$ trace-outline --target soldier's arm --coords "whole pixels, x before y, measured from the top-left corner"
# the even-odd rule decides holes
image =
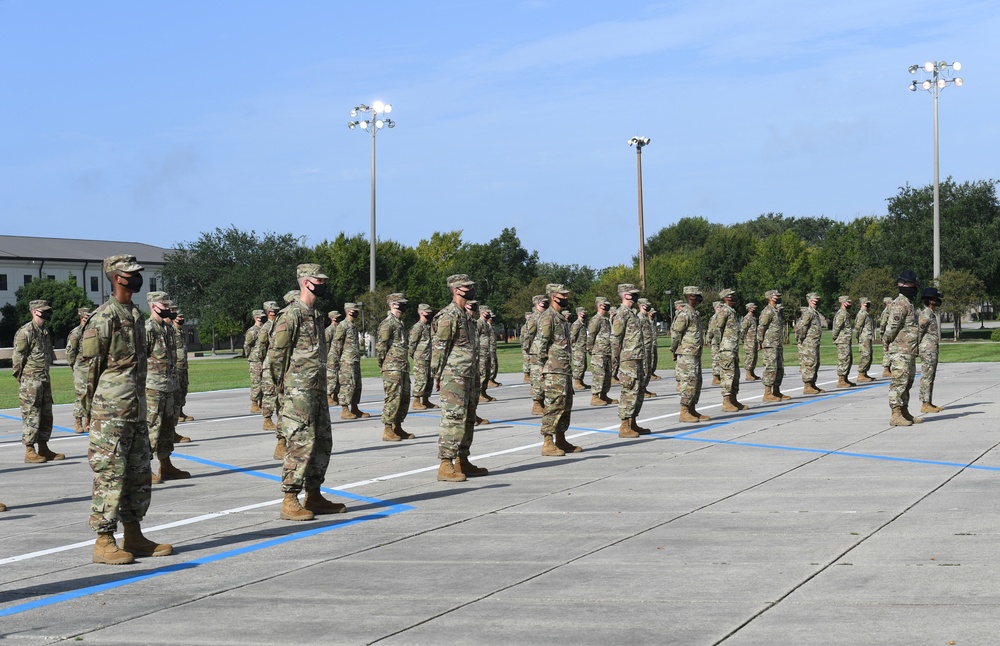
[[[904,325],[906,316],[899,308],[892,306],[883,335],[883,341],[886,343],[892,343]]]
[[[271,354],[271,370],[274,383],[278,392],[283,392],[283,380],[291,359],[291,352],[296,343],[299,331],[299,317],[297,308],[290,308],[276,320],[272,331],[273,337],[270,348]]]
[[[391,329],[387,319],[379,325],[377,332],[378,336],[376,344],[375,353],[380,370],[388,351],[391,341]]]
[[[437,328],[432,336],[432,350],[431,369],[437,383],[439,384],[444,368],[453,345],[456,332],[456,321],[451,315],[442,315],[437,322]]]
[[[79,328],[75,328],[71,332],[68,338],[65,350],[65,357],[68,365],[72,368],[75,363],[78,350],[79,334]]]
[[[338,324],[333,336],[333,341],[330,351],[335,361],[339,364],[342,354],[346,337],[346,327],[342,327]]]
[[[535,346],[537,350],[538,361],[540,366],[544,366],[547,361],[548,352],[552,342],[553,332],[552,321],[551,317],[545,317],[539,321],[538,330],[535,339]]]
[[[108,320],[104,317],[97,319],[92,317],[84,329],[81,339],[79,356],[87,362],[87,392],[81,404],[88,418],[90,417],[91,403],[100,378],[107,366],[107,357],[110,344],[111,326]]]
[[[671,352],[675,359],[676,359],[677,352],[683,336],[687,330],[689,322],[686,314],[680,313],[675,318],[671,328]]]
[[[420,340],[420,328],[419,323],[413,325],[410,330],[408,339],[409,345],[408,354],[410,359],[414,359],[417,346]]]
[[[931,316],[928,316],[929,310],[925,309],[920,311],[918,319],[918,343],[922,341],[924,336],[928,333],[931,320]]]
[[[595,316],[590,322],[587,328],[587,352],[592,354],[597,335],[600,329],[600,320]]]
[[[13,376],[20,382],[20,376],[28,357],[30,353],[30,343],[26,335],[22,330],[18,330],[15,335],[12,359]]]

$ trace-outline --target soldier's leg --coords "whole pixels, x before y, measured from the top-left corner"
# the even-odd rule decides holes
[[[904,409],[908,407],[910,396],[910,392],[914,381],[916,369],[916,357],[912,355],[906,355],[908,360],[907,365],[907,377],[905,386],[903,390],[902,397],[903,405]]]
[[[936,373],[936,368],[938,361],[938,357],[936,352],[925,352],[921,354],[921,369],[920,392],[921,402],[924,404],[933,404],[933,389]]]
[[[151,499],[151,448],[148,441],[148,429],[145,421],[125,423],[123,435],[131,435],[131,441],[125,454],[126,470],[119,510],[120,519],[124,522],[141,522],[147,512]]]
[[[342,362],[339,377],[340,390],[338,396],[338,401],[341,406],[351,406],[354,394],[353,371],[352,366]]]
[[[696,403],[696,375],[700,374],[701,370],[700,365],[696,365],[696,357],[689,355],[678,355],[675,367],[675,372],[679,385],[679,394],[682,407],[686,407]]]
[[[872,362],[872,345],[871,341],[864,341],[860,343],[859,350],[859,357],[858,370],[859,374],[867,374]]]
[[[891,378],[889,386],[889,403],[891,408],[901,407],[905,406],[904,392],[907,386],[907,382],[909,378],[909,369],[907,359],[907,355],[896,353],[890,355],[890,366]]]
[[[428,382],[428,373],[424,370],[421,362],[415,362],[413,368],[413,385],[412,394],[414,398],[421,398],[427,394],[429,394],[429,390],[425,393],[425,389]]]
[[[539,366],[537,360],[533,359],[530,366],[531,376],[531,397],[533,401],[542,401],[543,397],[543,389],[544,385],[541,370],[541,366]]]
[[[41,394],[42,382],[22,376],[19,386],[19,403],[22,420],[22,441],[25,446],[31,446],[39,442],[41,418]]]
[[[411,394],[411,386],[410,377],[408,372],[400,372],[400,401],[395,422],[397,424],[401,424],[405,419],[408,413]]]
[[[51,436],[54,422],[52,409],[53,405],[51,385],[49,381],[40,382],[39,389],[39,396],[38,407],[39,411],[38,434],[38,442],[43,443],[47,443]]]
[[[147,427],[145,423],[117,421],[92,421],[89,441],[88,460],[94,474],[90,522],[91,528],[98,533],[114,533],[119,519],[125,522],[140,522],[149,507],[151,485],[150,456]]]
[[[312,415],[308,415],[307,410],[312,406],[303,406],[307,402],[297,401],[294,409],[290,406],[281,417],[281,432],[285,440],[285,452],[282,473],[282,481],[281,488],[284,493],[298,493],[304,488],[306,471],[312,456],[316,438],[315,428],[311,423],[316,421]],[[308,397],[299,392],[299,396]]]
[[[735,395],[738,391],[738,363],[735,351],[720,351],[719,356],[720,384],[720,390],[724,398],[730,395]]]
[[[626,360],[628,361],[619,361],[618,372],[621,389],[619,400],[618,416],[622,420],[628,420],[636,414],[638,395],[641,389],[641,372],[639,361]]]
[[[332,452],[332,430],[329,407],[320,399],[321,395],[317,390],[314,414],[314,438],[313,450],[303,476],[303,485],[306,490],[317,489],[324,483]]]
[[[459,450],[465,434],[468,409],[466,398],[468,390],[472,389],[472,380],[446,376],[441,381],[440,396],[441,418],[438,445],[438,458],[442,460],[453,460],[459,457]]]
[[[83,403],[87,395],[87,385],[86,378],[78,374],[74,368],[74,390],[75,398],[73,412],[74,419],[79,420],[84,420],[87,416],[87,412],[84,408]]]
[[[166,443],[165,433],[161,433],[164,417],[164,408],[167,403],[159,391],[146,389],[147,412],[146,419],[151,453],[159,460],[169,458],[173,448],[173,434],[170,432],[170,443]]]
[[[397,371],[385,371],[382,378],[384,393],[384,403],[381,418],[382,425],[392,426],[396,423],[398,414],[401,407],[400,398],[402,394],[402,385],[400,377],[401,373]]]
[[[554,435],[557,429],[557,423],[566,404],[565,375],[548,373],[543,375],[543,399],[544,413],[542,417],[540,431],[542,436],[549,436]]]
[[[352,372],[354,384],[354,388],[352,398],[352,406],[356,407],[360,402],[362,391],[362,381],[360,363],[355,363],[352,367]]]
[[[891,372],[891,359],[889,351],[888,344],[883,341],[883,359],[882,357],[883,375],[885,376],[889,376],[887,373]]]

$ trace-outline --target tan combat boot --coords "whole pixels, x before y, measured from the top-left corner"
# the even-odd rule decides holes
[[[351,410],[350,406],[344,405],[341,412],[341,419],[348,420],[355,419],[359,418]]]
[[[701,421],[699,416],[693,413],[690,405],[685,404],[681,406],[679,417],[679,421],[685,423],[698,423]]]
[[[45,457],[38,454],[35,450],[34,445],[26,445],[26,448],[24,462],[27,463],[32,464],[44,463],[49,460]]]
[[[454,467],[457,472],[467,477],[480,477],[488,475],[488,469],[474,465],[469,461],[467,456],[461,456],[454,461]]]
[[[493,379],[488,380],[488,386],[491,387],[498,387],[502,386],[502,383],[497,382]]]
[[[838,375],[838,381],[837,388],[847,388],[854,387],[856,384],[850,381],[849,380],[846,375]]]
[[[175,432],[173,438],[175,443],[187,443],[191,442],[190,437],[180,435],[180,434]]]
[[[659,380],[662,378],[654,372],[650,374],[650,380]]]
[[[273,452],[272,459],[283,462],[285,457],[286,451],[286,439],[283,437],[279,437],[277,440],[276,446]]]
[[[302,506],[306,510],[316,515],[345,513],[347,509],[346,505],[339,503],[335,503],[323,497],[319,488],[306,489],[306,494]]]
[[[773,386],[764,385],[764,393],[762,401],[767,402],[779,402],[783,399],[778,395],[773,394]]]
[[[0,502],[0,512],[3,512],[7,510],[7,506],[4,503]]]
[[[721,380],[720,376],[716,375],[713,375],[712,385],[719,385],[721,384]]]
[[[46,442],[39,442],[37,454],[49,460],[56,461],[65,459],[65,455],[61,453],[56,453],[49,449]]]
[[[422,400],[422,401],[424,405],[427,409],[433,409],[439,407],[429,401],[429,396],[424,396]]]
[[[592,395],[590,402],[590,406],[605,406],[609,403],[597,395]]]
[[[485,391],[481,391],[478,399],[479,403],[488,403],[496,400],[491,396],[487,393]]]
[[[634,416],[630,418],[630,428],[641,435],[647,435],[653,432],[648,428],[639,426],[637,421],[637,417]]]
[[[602,396],[602,398],[607,404],[615,405],[619,403],[619,399],[615,399],[608,397],[606,394]]]
[[[885,377],[890,377],[892,376],[890,368],[884,367],[882,376]]]
[[[896,406],[891,406],[890,426],[911,426],[913,422],[905,418],[900,407]]]
[[[632,439],[640,437],[640,434],[631,428],[631,419],[623,419],[621,422],[618,437],[623,438]]]
[[[825,391],[817,388],[812,381],[808,382],[805,382],[803,388],[803,394],[819,394]]]
[[[710,416],[702,414],[695,409],[695,404],[691,404],[690,409],[691,413],[699,418],[699,421],[709,421],[711,420]]]
[[[561,432],[557,431],[555,434],[555,445],[560,449],[567,453],[576,453],[583,452],[584,449],[580,446],[574,445],[567,440],[565,436],[565,431]]]
[[[123,523],[124,531],[124,535],[122,543],[122,549],[134,556],[147,557],[157,557],[169,555],[173,553],[171,544],[159,544],[146,538],[141,531],[140,523],[133,521]]]
[[[285,493],[279,516],[281,520],[302,521],[313,520],[315,516],[313,512],[303,508],[299,501],[297,493]]]
[[[772,388],[773,395],[778,397],[782,400],[787,400],[791,399],[791,396],[785,394],[780,392],[780,387],[776,385]]]
[[[935,413],[943,411],[943,407],[937,406],[929,402],[923,402],[921,408],[921,413]]]
[[[257,402],[252,400],[250,410],[250,414],[261,413],[261,408]]]
[[[478,416],[476,416],[475,426],[478,426],[491,423],[490,422],[490,420],[482,418]]]
[[[732,401],[732,395],[724,395],[722,399],[722,406],[721,410],[724,412],[736,412],[740,410]]]
[[[583,383],[582,379],[574,380],[574,390],[585,390],[589,388],[589,385]]]
[[[352,414],[354,414],[356,418],[370,418],[370,414],[362,411],[358,408],[357,404],[353,404],[350,409]]]
[[[863,383],[872,382],[876,380],[869,376],[866,371],[864,372],[859,372],[857,379],[857,383]]]
[[[100,533],[94,545],[92,562],[97,563],[113,565],[121,565],[134,563],[134,558],[132,554],[118,547],[112,533]]]
[[[273,431],[278,429],[272,420],[271,416],[267,416],[263,418],[263,424],[262,429],[266,431]]]
[[[74,419],[74,434],[81,434],[85,432],[83,424],[83,419],[78,417]]]
[[[428,408],[423,403],[420,397],[413,397],[413,400],[411,404],[411,409],[416,410],[425,410]]]
[[[553,440],[553,436],[549,434],[544,435],[543,444],[541,451],[541,456],[565,456],[565,451],[556,446]]]
[[[384,427],[383,436],[382,440],[386,442],[396,442],[401,441],[402,438],[395,433],[391,424],[385,424]]]
[[[918,424],[923,423],[923,419],[918,417],[914,417],[908,410],[908,405],[901,406],[901,412],[904,418],[913,423]]]
[[[750,407],[738,401],[737,395],[733,394],[731,398],[732,403],[741,411],[746,410]]]
[[[655,398],[657,395],[657,393],[649,391],[650,390],[644,390],[644,398],[646,399]]]
[[[401,427],[401,423],[396,422],[393,426],[393,431],[401,440],[410,439],[414,439],[415,435],[407,432]]]
[[[532,414],[537,415],[544,415],[545,411],[542,402],[536,400],[533,401]]]
[[[189,479],[191,475],[189,472],[181,470],[172,465],[169,457],[160,459],[160,467],[159,474],[161,481],[185,479]]]
[[[442,459],[437,476],[437,481],[458,482],[463,482],[467,479],[461,470],[456,470],[452,460],[448,459]]]

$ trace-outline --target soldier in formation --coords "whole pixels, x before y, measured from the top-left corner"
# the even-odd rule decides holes
[[[476,347],[476,362],[474,366],[474,381],[480,390],[483,379],[481,371],[481,364],[480,357],[482,345],[480,331],[478,324],[480,317],[479,305],[477,300],[467,300],[465,308],[470,320],[473,324],[473,342]],[[489,420],[479,417],[477,413],[478,405],[481,400],[481,392],[474,399],[473,405],[470,410],[470,418],[474,419],[474,425],[478,426],[482,424],[489,423]]]
[[[151,475],[153,485],[168,480],[189,478],[191,474],[172,465],[170,458],[174,448],[174,438],[179,408],[176,404],[179,388],[177,369],[176,335],[171,322],[174,316],[173,305],[166,292],[154,291],[147,294],[147,301],[150,311],[150,316],[145,323],[147,357],[146,358],[147,371],[145,384],[147,409],[146,416],[151,454],[159,460],[160,466],[159,472]]]
[[[90,312],[89,308],[83,307],[76,311],[80,321],[78,326],[74,327],[68,336],[65,351],[66,360],[72,371],[75,397],[73,412],[74,422],[74,433],[81,434],[89,430],[89,420],[85,417],[84,404],[86,397],[86,364],[79,355],[79,348],[83,330]]]
[[[521,345],[523,365],[523,382],[527,383],[531,383],[530,366],[530,348],[531,342],[528,338],[528,325],[535,313],[534,309],[525,312],[524,317],[525,321],[521,329]]]
[[[643,328],[643,342],[644,346],[643,361],[643,373],[644,379],[642,387],[644,399],[656,397],[656,393],[649,391],[648,384],[652,375],[653,359],[657,337],[654,323],[651,317],[652,306],[647,298],[639,298],[637,302],[638,306],[637,316]]]
[[[739,365],[738,361],[739,339],[739,327],[738,316],[734,308],[736,304],[736,293],[734,289],[726,288],[720,291],[720,296],[723,300],[715,318],[714,336],[717,340],[718,345],[720,384],[723,403],[721,408],[725,412],[735,412],[749,408],[737,400],[739,389]]]
[[[758,359],[758,345],[756,336],[758,321],[756,317],[757,306],[755,302],[750,302],[745,305],[746,313],[740,322],[740,341],[743,345],[744,353],[745,381],[756,381],[760,379],[755,373]]]
[[[252,312],[254,323],[246,331],[244,340],[243,353],[247,360],[250,383],[250,414],[262,412],[260,404],[262,399],[261,380],[261,364],[253,360],[254,356],[254,349],[256,345],[259,331],[267,319],[263,309],[257,309]]]
[[[437,407],[429,401],[433,382],[431,375],[431,320],[433,316],[433,311],[429,304],[421,303],[418,307],[418,321],[411,327],[408,339],[409,355],[413,363],[414,382],[413,387],[413,401],[411,407],[415,410],[425,410]]]
[[[183,326],[185,318],[183,313],[179,308],[175,314],[173,322],[175,333],[177,359],[178,393],[175,402],[178,410],[177,415],[178,422],[189,422],[195,419],[186,413],[183,409],[187,402],[187,396],[189,388],[189,377],[187,355],[187,345],[183,330]],[[175,432],[175,442],[190,442],[190,438],[184,437]]]
[[[401,426],[408,412],[410,392],[409,361],[409,338],[401,319],[407,310],[408,302],[403,293],[393,293],[386,298],[389,309],[386,318],[379,324],[375,353],[382,376],[384,393],[384,402],[381,420],[384,426],[383,441],[393,442],[415,438],[413,434],[406,432]]]
[[[935,405],[933,401],[933,389],[936,373],[940,340],[940,333],[936,311],[941,305],[943,297],[936,287],[928,287],[923,289],[921,297],[924,305],[918,316],[919,349],[921,368],[920,392],[922,413],[934,413],[942,411],[943,407]]]
[[[543,396],[543,387],[540,368],[535,348],[534,340],[537,333],[537,323],[540,316],[549,306],[548,296],[542,294],[533,297],[534,310],[530,319],[526,322],[523,335],[522,342],[526,340],[529,344],[528,351],[531,389],[530,394],[532,402],[532,415],[544,415]]]
[[[889,344],[885,338],[885,333],[891,309],[890,305],[894,300],[890,297],[883,298],[883,309],[879,321],[879,336],[882,342],[883,348],[883,358],[882,362],[883,368],[883,377],[891,377],[889,349]]]
[[[587,368],[587,344],[588,330],[586,322],[586,310],[582,307],[576,307],[576,317],[570,328],[570,339],[572,354],[573,386],[574,390],[585,390],[590,387],[584,383],[583,379]]]
[[[675,316],[671,329],[671,351],[675,364],[675,372],[677,376],[681,407],[679,418],[679,422],[694,422],[709,421],[710,417],[699,413],[696,409],[702,389],[702,372],[701,363],[704,344],[704,333],[697,307],[703,302],[703,294],[699,286],[686,286],[683,291],[687,303]]]
[[[838,360],[837,372],[838,373],[838,388],[853,387],[857,385],[849,380],[849,374],[853,364],[853,328],[850,315],[850,310],[853,303],[849,296],[843,295],[838,297],[839,307],[832,324],[832,340],[836,348]]]
[[[711,385],[720,385],[721,381],[719,347],[719,341],[716,337],[716,332],[717,328],[715,324],[722,305],[722,301],[713,301],[713,314],[710,318],[706,330],[706,339],[711,351],[711,362],[713,379]]]
[[[328,312],[329,323],[325,329],[324,336],[328,350],[327,365],[327,397],[328,405],[333,406],[338,405],[339,397],[339,364],[334,358],[332,353],[333,345],[333,339],[340,317],[340,311],[333,310]]]
[[[609,315],[610,301],[603,297],[597,297],[595,301],[597,312],[590,322],[587,335],[587,349],[591,356],[592,383],[591,388],[592,395],[590,405],[595,406],[602,406],[610,404],[617,404],[618,401],[607,396],[611,385],[611,327]]]
[[[889,312],[884,339],[889,345],[891,382],[889,386],[890,426],[909,426],[916,423],[923,423],[921,418],[912,416],[908,409],[910,390],[915,377],[916,359],[919,352],[919,317],[913,303],[918,292],[918,283],[916,273],[912,270],[903,270],[897,280],[899,295],[889,304]]]
[[[799,358],[801,377],[804,385],[803,394],[817,394],[825,392],[816,385],[816,381],[820,362],[820,346],[822,335],[822,322],[817,308],[820,302],[819,294],[811,291],[807,296],[808,307],[804,308],[796,327],[796,340],[800,344]]]
[[[571,339],[571,328],[563,313],[568,312],[570,291],[560,284],[550,284],[545,287],[550,306],[539,315],[534,353],[538,358],[543,380],[544,413],[541,425],[543,444],[541,451],[542,456],[563,456],[567,453],[580,452],[582,447],[572,445],[564,437],[570,423],[574,392],[572,381],[573,364],[573,353]]]
[[[489,349],[491,356],[491,373],[486,383],[490,387],[499,387],[503,385],[496,381],[499,369],[498,352],[497,338],[496,329],[493,323],[497,316],[489,309],[487,309],[487,319],[490,326],[490,340]]]
[[[479,310],[479,316],[476,322],[479,350],[478,370],[479,374],[479,388],[478,403],[485,403],[495,401],[495,398],[488,394],[489,383],[493,372],[491,342],[495,344],[494,330],[489,322],[490,309],[482,306]]]
[[[338,325],[334,335],[331,353],[340,367],[339,378],[339,403],[342,409],[340,418],[347,420],[371,417],[369,413],[361,411],[358,406],[360,402],[362,387],[360,366],[362,342],[356,319],[361,315],[362,303],[349,302],[344,304],[345,318]]]
[[[32,319],[15,332],[12,359],[13,375],[19,382],[18,394],[22,420],[22,442],[26,446],[24,463],[42,463],[52,460],[63,460],[65,455],[49,450],[48,443],[53,429],[52,394],[49,367],[56,361],[47,324],[52,315],[52,308],[47,300],[35,300],[28,303]]]
[[[862,383],[876,381],[868,373],[872,363],[872,353],[874,334],[874,320],[870,313],[870,307],[871,301],[865,296],[860,296],[859,301],[859,310],[854,321],[854,331],[859,347],[859,360],[857,382]]]
[[[763,401],[770,402],[779,402],[791,397],[780,392],[780,387],[783,381],[784,371],[783,351],[785,328],[782,310],[782,293],[777,290],[769,290],[765,295],[767,303],[760,315],[757,328],[757,341],[764,365],[763,378],[764,390]]]
[[[646,349],[644,336],[645,326],[641,322],[636,311],[632,309],[635,304],[639,290],[632,284],[618,284],[618,292],[622,302],[612,321],[611,334],[618,350],[618,372],[621,388],[618,413],[620,421],[619,438],[636,438],[644,434],[648,434],[650,430],[638,425],[637,417],[641,410],[644,397],[645,377],[644,373]]]
[[[276,301],[265,301],[262,306],[267,318],[258,332],[250,362],[261,364],[261,413],[263,420],[263,430],[277,431],[277,427],[272,420],[277,406],[275,385],[270,367],[269,351],[270,347],[270,334],[279,310]],[[278,442],[280,447],[284,447],[283,438],[279,435]],[[275,457],[275,459],[283,459],[283,457]]]

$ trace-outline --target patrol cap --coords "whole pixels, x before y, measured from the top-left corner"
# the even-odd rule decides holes
[[[174,321],[177,322],[183,321],[185,317],[184,318],[184,314],[178,307],[175,311]]]
[[[607,298],[603,297],[596,297],[595,302],[596,306],[606,305],[610,306],[610,302]]]
[[[147,303],[151,304],[155,303],[163,305],[167,307],[172,307],[173,304],[166,292],[162,291],[155,291],[147,293]]]
[[[753,302],[748,302],[745,307],[748,311],[752,309],[756,309],[757,305]]]
[[[723,288],[719,293],[719,298],[723,298],[737,294],[736,290],[729,288]]]
[[[544,294],[533,296],[532,300],[532,304],[536,305],[540,303],[549,301],[548,296]]]
[[[577,307],[575,311],[576,311],[577,314],[584,313],[586,313],[586,309],[583,307]]]
[[[811,292],[806,295],[807,302],[809,300],[821,300],[820,295],[815,292]]]
[[[78,317],[82,317],[87,316],[90,314],[90,309],[86,307],[80,307],[82,308],[78,308],[77,313]]]
[[[265,313],[275,311],[277,311],[279,308],[276,301],[267,301],[263,303],[263,309]]]
[[[683,293],[685,296],[690,295],[696,295],[701,296],[702,294],[700,287],[696,286],[684,286]]]
[[[29,303],[29,311],[44,310],[51,310],[52,308],[47,300],[40,299],[38,300],[34,300]]]
[[[782,293],[778,290],[768,290],[765,294],[766,299],[774,298],[778,298],[782,296]]]
[[[854,303],[849,295],[842,295],[838,297],[838,299],[839,303],[843,304],[844,303]]]
[[[122,254],[106,257],[103,264],[106,277],[117,272],[123,272],[127,273],[143,271],[144,268],[138,263],[134,255]]]
[[[897,280],[898,283],[907,282],[918,282],[917,276],[914,270],[910,269],[902,271]]]
[[[686,302],[682,300],[676,300],[675,302],[674,300],[674,305],[675,309],[678,309],[686,305]]]
[[[474,286],[476,282],[471,280],[467,274],[455,274],[447,277],[447,286],[450,288],[454,288],[464,286]]]
[[[562,284],[551,283],[546,285],[546,289],[545,290],[547,294],[557,293],[560,294],[564,294],[568,295],[572,292]]]
[[[420,303],[418,306],[418,312],[432,312],[433,310],[429,304],[424,303]]]
[[[286,304],[290,303],[298,298],[300,294],[300,290],[290,290],[284,294],[283,299]]]
[[[649,305],[650,301],[646,298],[640,298],[636,301],[638,305]]]
[[[391,305],[391,304],[395,303],[408,303],[408,301],[403,293],[393,293],[386,296],[387,304]]]
[[[861,296],[860,298],[859,296],[859,304],[863,305],[871,302],[869,298],[865,296]]]
[[[335,320],[336,319],[340,316],[340,312],[335,310],[328,312],[328,315],[331,320]]]
[[[349,312],[353,310],[358,310],[362,309],[361,303],[348,302],[344,302],[344,311]]]
[[[713,304],[713,308],[718,309],[723,305],[723,302],[721,301],[714,301]]]
[[[927,287],[922,290],[922,299],[932,299],[943,300],[943,297],[936,287]]]
[[[651,307],[649,311],[651,315],[657,313],[657,311],[655,308]]]
[[[475,311],[478,311],[478,301],[476,300],[467,300],[466,303],[466,307],[471,309]]]
[[[633,284],[625,283],[623,284],[619,284],[617,290],[618,294],[633,293],[639,293],[640,290]]]
[[[262,318],[265,314],[264,310],[260,309],[256,309],[252,311],[252,315],[253,319]]]
[[[319,278],[324,280],[328,278],[323,272],[321,265],[316,263],[304,263],[298,265],[296,269],[296,278]]]

